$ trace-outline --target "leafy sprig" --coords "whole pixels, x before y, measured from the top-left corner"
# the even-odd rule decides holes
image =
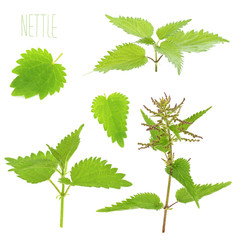
[[[165,204],[162,203],[157,195],[153,193],[141,193],[123,201],[115,204],[110,207],[106,207],[98,210],[98,212],[107,212],[140,208],[159,210],[163,208],[164,214],[162,232],[165,232],[167,213],[176,203],[186,203],[194,201],[199,208],[199,200],[203,197],[209,195],[230,185],[231,182],[213,184],[206,184],[202,185],[194,183],[193,179],[190,173],[190,159],[179,158],[175,159],[175,155],[173,151],[173,146],[175,142],[180,141],[198,142],[202,137],[189,131],[188,128],[198,119],[211,109],[211,106],[205,110],[198,112],[187,118],[182,120],[180,117],[180,112],[185,101],[185,99],[179,104],[175,104],[175,106],[171,106],[171,97],[166,95],[158,100],[152,98],[152,102],[157,110],[152,110],[144,105],[144,108],[157,120],[155,121],[141,110],[142,115],[145,122],[141,125],[145,126],[150,133],[150,138],[148,143],[139,143],[139,149],[151,148],[154,150],[163,152],[165,158],[162,158],[165,164],[165,170],[168,175],[168,181],[166,199]],[[170,189],[172,178],[178,181],[183,187],[176,192],[176,202],[169,204]],[[168,34],[166,31],[166,37]]]
[[[158,63],[164,55],[168,60],[171,63],[177,68],[178,74],[180,74],[183,66],[183,52],[201,52],[206,51],[213,47],[215,44],[229,42],[229,41],[215,34],[202,30],[198,31],[192,30],[185,33],[181,29],[189,23],[191,19],[170,23],[157,29],[156,32],[158,39],[154,40],[152,37],[154,29],[151,23],[146,20],[140,18],[124,17],[113,17],[106,15],[112,24],[123,30],[127,33],[135,36],[139,38],[135,43],[125,43],[116,47],[116,49],[109,51],[107,55],[102,58],[95,67],[94,71],[104,72],[105,73],[111,70],[121,70],[123,71],[138,68],[144,65],[150,60],[154,62],[155,66],[155,70],[157,73]],[[138,45],[140,44],[148,45],[153,47],[155,53],[154,57],[147,56],[144,48]]]
[[[28,157],[18,157],[17,159],[11,158],[5,158],[8,164],[13,168],[8,171],[13,171],[17,174],[19,178],[23,179],[30,183],[36,184],[45,181],[49,181],[57,191],[61,200],[60,223],[60,227],[63,227],[63,216],[64,200],[69,191],[70,187],[75,186],[111,188],[119,189],[122,187],[128,187],[132,185],[130,182],[124,179],[125,174],[117,173],[118,168],[112,168],[112,164],[107,164],[107,161],[96,157],[91,157],[81,161],[73,166],[68,173],[68,162],[78,147],[80,142],[80,133],[84,125],[81,125],[80,127],[69,135],[62,139],[55,149],[47,145],[50,151],[47,151],[46,154],[39,152],[36,154],[32,154]],[[61,185],[61,190],[51,179],[52,175],[56,172],[60,174],[59,180],[58,180]],[[71,180],[66,176],[70,173]]]

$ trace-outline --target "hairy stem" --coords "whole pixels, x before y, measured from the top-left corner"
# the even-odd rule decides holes
[[[162,230],[163,234],[165,232],[166,222],[167,213],[168,209],[168,204],[170,192],[171,179],[171,175],[169,175],[168,184],[167,191],[166,200],[164,208],[164,216]]]
[[[53,63],[54,65],[56,63],[59,58],[64,54],[62,52],[56,59]]]
[[[163,234],[165,232],[166,224],[167,212],[169,208],[168,204],[169,200],[170,191],[171,181],[171,166],[173,162],[172,142],[171,134],[170,131],[169,124],[165,111],[165,119],[168,135],[169,144],[169,148],[167,162],[168,166],[170,166],[170,174],[169,174],[167,190],[166,200],[164,208],[164,214],[162,230]]]

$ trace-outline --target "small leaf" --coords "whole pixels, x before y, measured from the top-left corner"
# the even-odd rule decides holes
[[[230,185],[231,184],[230,180],[229,182],[221,183],[213,184],[215,185],[210,184],[200,185],[201,184],[195,185],[194,184],[195,190],[196,192],[199,200],[203,197],[209,195],[222,189]],[[176,198],[178,202],[186,203],[194,201],[194,200],[192,197],[185,188],[180,188],[182,189],[177,190],[176,194]]]
[[[173,42],[166,40],[159,45],[161,46],[156,46],[154,47],[156,51],[163,55],[167,57],[168,61],[174,65],[177,69],[178,70],[178,74],[180,75],[183,63],[183,56],[180,49],[178,45]]]
[[[71,180],[69,178],[63,177],[61,178],[59,178],[58,181],[60,183],[68,185],[71,185]]]
[[[130,198],[125,200],[121,202],[118,202],[110,207],[106,207],[102,209],[97,210],[97,212],[106,212],[117,211],[135,209],[140,208],[145,209],[149,209],[158,210],[162,208],[163,208],[163,204],[160,200],[160,199],[156,194],[152,193],[142,193],[135,195],[130,197]]]
[[[127,136],[126,134],[127,128],[127,123],[126,121],[129,107],[128,106],[129,102],[127,97],[125,95],[118,93],[113,93],[106,98],[106,96],[99,96],[94,99],[92,105],[92,111],[94,114],[94,118],[97,118],[99,123],[104,125],[103,126],[105,131],[107,131],[107,136],[112,138],[112,142],[114,143],[116,140],[120,147],[124,147],[124,138],[128,137]]]
[[[170,23],[162,27],[157,29],[156,33],[160,41],[161,40],[167,38],[172,35],[176,34],[179,30],[180,29],[186,25],[192,20],[190,19],[188,20],[186,20],[175,22]]]
[[[167,137],[163,136],[162,136],[158,138],[158,136],[162,135],[162,133],[160,129],[159,129],[160,131],[151,129],[153,130],[150,130],[151,137],[150,139],[150,143],[152,143],[152,141],[159,141],[159,145],[154,146],[153,149],[154,150],[159,150],[163,152],[167,152],[168,150],[168,148],[167,147],[169,142]],[[149,117],[141,110],[140,109],[143,118],[146,124],[147,124],[151,126],[155,126],[157,124]]]
[[[24,96],[25,98],[29,98],[39,94],[39,99],[44,99],[48,94],[52,95],[56,92],[59,92],[62,87],[64,86],[66,73],[64,72],[65,68],[60,64],[56,64],[53,60],[52,55],[45,49],[43,50],[39,48],[38,50],[32,48],[31,50],[27,50],[25,54],[21,54],[22,58],[17,61],[19,65],[11,71],[18,75],[11,83],[10,87],[14,88],[11,96]]]
[[[115,188],[119,189],[122,187],[128,187],[132,185],[131,183],[123,179],[125,175],[121,173],[117,173],[117,168],[112,168],[110,164],[106,164],[107,162],[106,160],[102,160],[99,158],[92,158],[91,156],[91,158],[83,160],[78,163],[75,164],[72,168],[70,173],[72,182],[71,183],[72,186],[76,186],[95,187],[100,188],[98,187],[109,188]]]
[[[79,136],[84,124],[82,124],[78,129],[71,133],[72,134],[65,137],[65,138],[61,140],[61,142],[57,145],[56,149],[54,149],[51,147],[47,145],[49,148],[54,157],[58,160],[59,164],[63,170],[64,168],[65,170],[66,164],[74,153],[78,147],[80,142],[80,138]]]
[[[203,30],[199,31],[195,31],[193,30],[186,33],[182,31],[177,32],[175,35],[169,37],[167,40],[173,42],[178,45],[181,51],[188,52],[200,52],[209,50],[212,47],[216,44],[220,43],[229,42],[229,41],[220,37],[216,34],[205,32]]]
[[[148,37],[144,37],[146,38],[142,38],[135,42],[137,43],[149,45],[154,45],[155,43],[155,42],[152,38]]]
[[[39,183],[50,179],[53,173],[56,171],[58,164],[56,160],[52,155],[50,152],[46,152],[46,154],[44,154],[44,153],[39,151],[36,155],[32,153],[29,157],[27,156],[23,158],[22,157],[18,157],[17,159],[10,158],[6,158],[4,159],[8,162],[7,164],[13,167],[13,168],[8,171],[14,171],[18,176],[18,177],[23,179],[30,183]]]
[[[180,133],[175,125],[170,126],[169,128],[175,135],[178,139],[180,142],[181,140],[181,138]]]
[[[135,68],[137,68],[144,65],[148,62],[148,58],[145,55],[145,50],[141,47],[137,45],[132,43],[127,43],[129,44],[125,44],[117,46],[115,50],[109,51],[108,50],[109,55],[105,56],[97,63],[99,64],[95,66],[94,71],[104,72],[105,73],[111,70],[123,70],[121,71],[129,70]]]
[[[184,122],[188,122],[186,123],[181,123],[177,125],[173,125],[177,127],[178,131],[183,132],[181,131],[186,131],[194,122],[202,116],[209,110],[213,107],[210,107],[205,110],[199,111],[201,112],[196,113],[189,117],[184,120]]]
[[[154,30],[152,24],[147,21],[140,18],[124,17],[115,18],[108,15],[105,16],[110,20],[111,24],[112,23],[116,26],[124,30],[126,33],[134,35],[141,38],[150,37],[152,36]]]
[[[188,192],[192,197],[196,203],[198,207],[199,207],[197,194],[195,189],[193,181],[190,174],[190,165],[188,161],[182,158],[178,158],[180,159],[175,160],[173,164],[172,163],[171,168],[168,166],[166,166],[166,172],[176,179],[179,182],[185,187]]]

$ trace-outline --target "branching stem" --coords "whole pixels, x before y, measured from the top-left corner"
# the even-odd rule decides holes
[[[60,226],[62,229],[63,225],[63,220],[64,206],[65,190],[65,185],[66,184],[62,183],[62,190],[60,194],[61,196],[61,200],[60,215]],[[63,168],[61,176],[63,179],[65,176],[65,172]]]
[[[57,186],[53,183],[51,179],[49,179],[49,181],[54,187],[58,192],[61,196],[61,193]]]

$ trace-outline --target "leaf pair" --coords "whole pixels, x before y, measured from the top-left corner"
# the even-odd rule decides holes
[[[104,56],[95,67],[94,71],[104,72],[105,73],[111,70],[128,70],[140,67],[146,64],[150,58],[156,65],[160,58],[155,57],[155,59],[147,56],[144,48],[140,47],[138,44],[152,45],[157,57],[157,53],[165,56],[177,69],[180,75],[183,63],[183,52],[201,52],[206,51],[218,43],[228,42],[228,40],[224,39],[216,34],[205,32],[203,30],[199,31],[195,31],[193,30],[186,33],[180,30],[192,20],[192,19],[170,23],[157,29],[156,32],[158,39],[157,41],[153,40],[152,36],[154,32],[154,29],[151,23],[143,19],[139,18],[120,17],[116,18],[106,15],[112,24],[122,29],[127,33],[140,38],[136,43],[131,43],[119,45],[113,50],[108,52],[109,55]]]
[[[100,158],[92,157],[81,161],[73,166],[70,172],[71,180],[65,177],[68,162],[71,157],[78,147],[80,140],[79,135],[84,125],[81,125],[80,127],[62,140],[55,149],[49,146],[51,153],[49,151],[45,154],[41,152],[23,158],[19,156],[17,159],[11,158],[6,158],[7,164],[13,167],[10,171],[14,171],[19,177],[30,183],[39,183],[50,179],[54,172],[58,171],[61,175],[60,182],[68,185],[75,186],[100,187],[109,188],[118,188],[131,186],[131,183],[123,179],[125,175],[117,172],[117,168],[112,168],[110,164],[105,164],[108,162]],[[61,171],[56,168],[59,166]]]

